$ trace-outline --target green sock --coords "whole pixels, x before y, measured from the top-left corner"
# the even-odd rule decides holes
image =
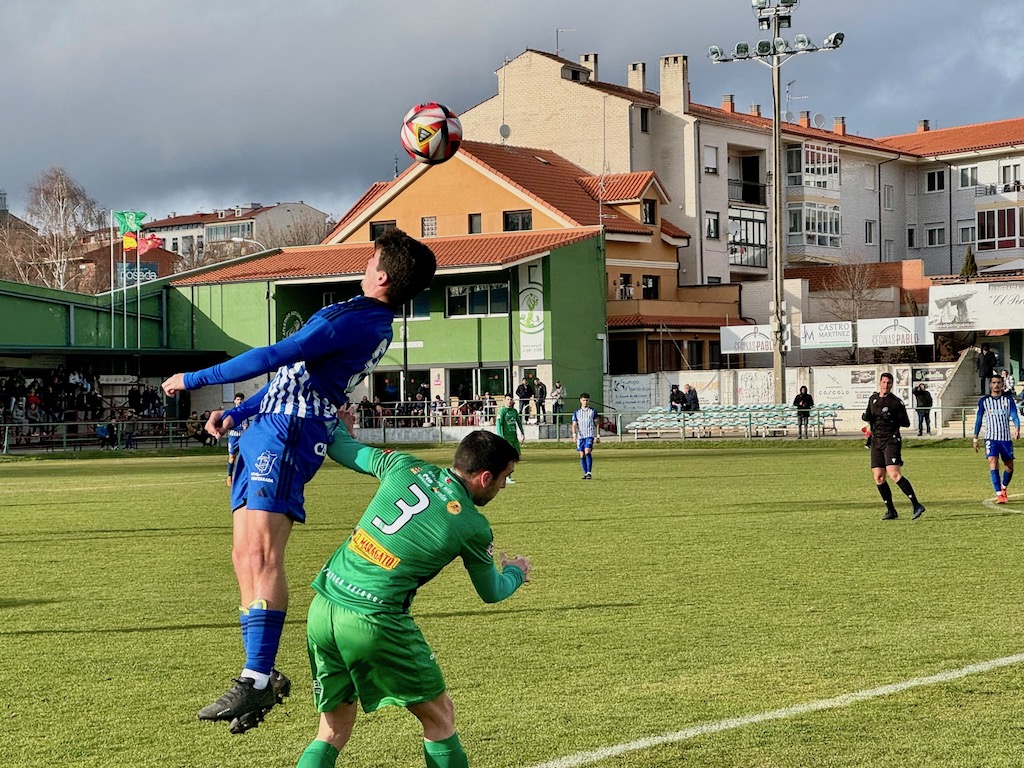
[[[454,733],[451,737],[440,741],[432,741],[424,740],[424,757],[427,768],[469,768],[468,759],[461,746],[457,733]]]
[[[336,761],[340,751],[328,742],[316,740],[311,743],[305,750],[297,764],[297,768],[335,768]]]

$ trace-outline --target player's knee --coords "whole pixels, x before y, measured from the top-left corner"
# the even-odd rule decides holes
[[[448,737],[455,732],[455,716],[454,705],[447,693],[442,693],[438,698],[426,703],[410,706],[409,711],[416,716],[421,723],[426,737],[432,740],[440,740]]]

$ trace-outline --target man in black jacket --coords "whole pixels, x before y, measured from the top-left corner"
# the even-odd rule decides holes
[[[525,414],[529,405],[529,401],[534,395],[534,388],[525,376],[516,390],[516,396],[519,402],[519,411],[521,415]]]
[[[891,392],[893,375],[885,371],[880,377],[878,391],[872,394],[862,418],[869,425],[871,441],[871,468],[878,491],[886,505],[887,511],[882,520],[892,520],[898,517],[886,476],[893,480],[914,506],[912,519],[918,519],[926,510],[918,499],[909,480],[901,474],[902,461],[900,427],[910,427],[910,421],[904,403]]]
[[[810,411],[814,404],[813,397],[809,394],[806,386],[801,386],[799,392],[795,398],[793,404],[797,409],[797,413],[798,439],[805,438],[809,438],[809,425]]]
[[[918,435],[922,436],[923,431],[926,427],[927,435],[931,435],[930,416],[930,411],[933,405],[933,399],[924,382],[922,382],[913,390],[913,394],[915,401],[915,406],[918,422]]]

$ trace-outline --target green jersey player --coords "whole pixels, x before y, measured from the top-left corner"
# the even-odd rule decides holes
[[[495,424],[497,434],[510,443],[518,453],[521,453],[521,446],[519,437],[520,433],[525,441],[525,433],[521,416],[514,406],[514,399],[512,394],[505,394],[504,399],[504,406],[497,412]],[[507,484],[516,484],[510,475],[507,479]]]
[[[455,559],[460,557],[477,592],[486,603],[506,599],[528,580],[531,566],[525,557],[499,555],[500,568],[494,564],[491,526],[479,510],[499,493],[519,457],[513,446],[493,433],[475,430],[460,443],[451,469],[442,469],[407,454],[368,447],[354,440],[346,428],[352,418],[345,412],[327,455],[346,467],[378,477],[381,485],[348,540],[333,554],[312,584],[316,593],[308,614],[307,639],[316,708],[322,713],[317,737],[301,756],[298,768],[334,768],[338,753],[351,735],[358,700],[366,713],[388,705],[406,707],[423,725],[425,763],[430,768],[463,768],[469,765],[454,728],[454,709],[437,661],[408,611],[417,590]]]

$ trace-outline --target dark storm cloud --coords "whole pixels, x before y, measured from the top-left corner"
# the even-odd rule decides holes
[[[0,104],[0,183],[17,213],[29,183],[48,166],[62,165],[106,207],[145,209],[155,216],[254,202],[303,200],[337,216],[374,181],[391,177],[400,148],[396,134],[403,111],[416,102],[436,98],[460,112],[497,92],[494,72],[504,59],[531,47],[553,52],[558,28],[562,55],[575,60],[581,52],[599,52],[601,80],[624,84],[628,62],[647,61],[650,88],[657,89],[657,57],[675,52],[689,55],[692,98],[716,106],[724,93],[734,93],[739,110],[757,102],[770,114],[770,71],[752,62],[712,66],[705,56],[709,43],[730,49],[737,40],[756,41],[759,35],[748,0],[541,1],[448,0],[425,7],[403,0],[355,3],[338,0],[174,0],[139,3],[111,0],[8,0],[0,14]],[[783,82],[793,80],[791,109],[846,117],[849,131],[873,137],[913,131],[922,117],[939,127],[1019,116],[1024,82],[1024,18],[1016,0],[987,0],[973,8],[952,0],[803,0],[796,12],[793,33],[802,31],[819,41],[836,29],[846,32],[846,43],[836,53],[797,57],[783,68]]]

